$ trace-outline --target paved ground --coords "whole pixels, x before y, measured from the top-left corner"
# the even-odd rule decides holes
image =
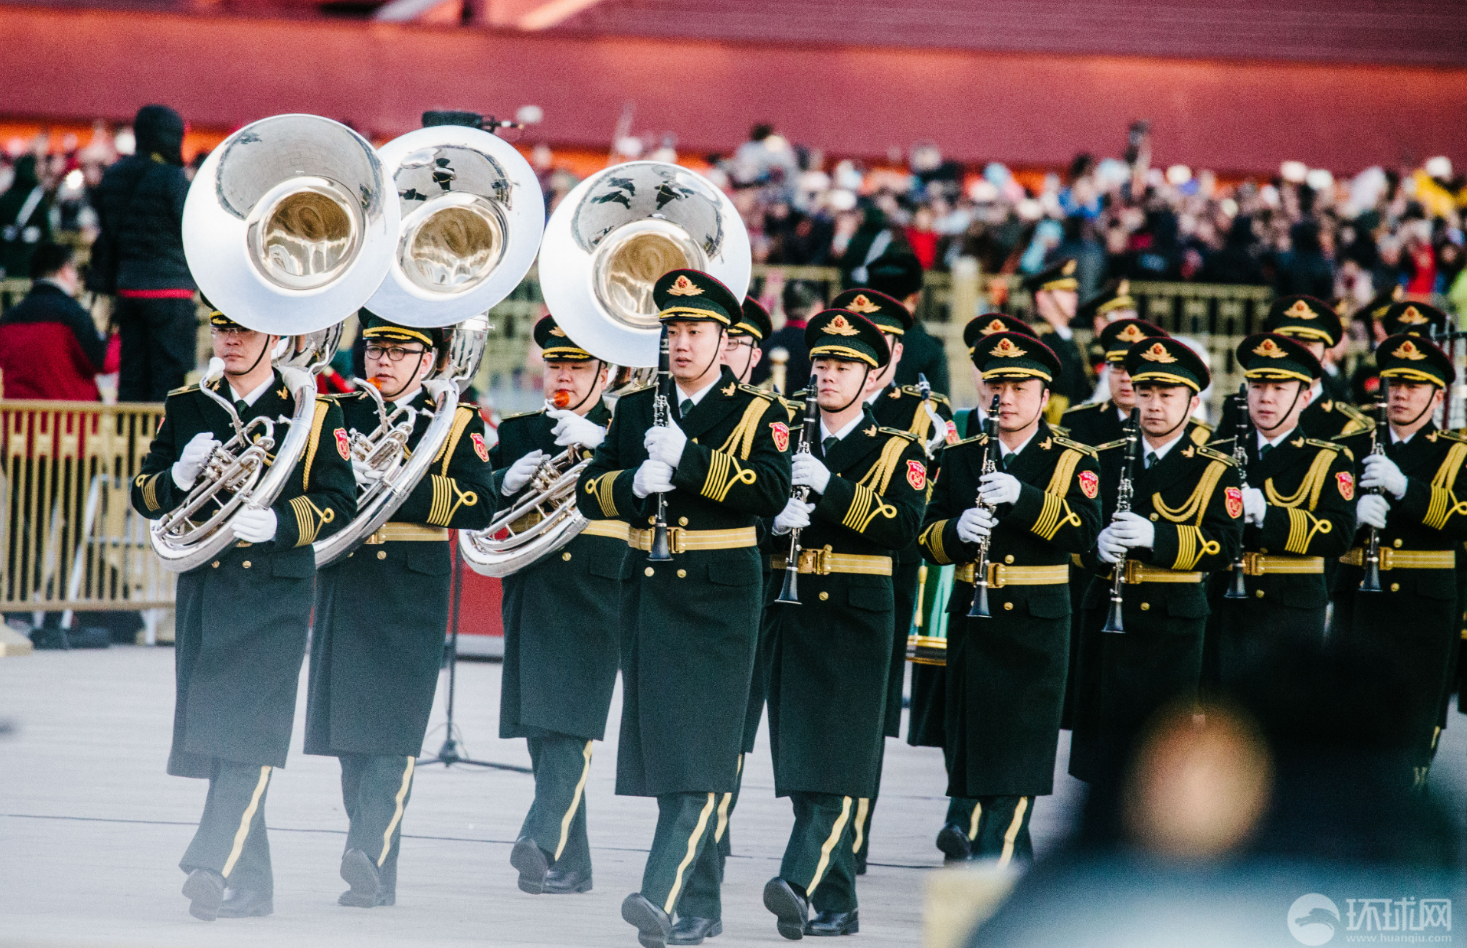
[[[596,890],[584,896],[533,897],[519,892],[507,856],[533,792],[529,775],[501,770],[425,766],[419,770],[405,824],[396,907],[366,911],[337,907],[337,869],[345,834],[336,761],[299,754],[304,692],[297,710],[297,731],[288,767],[271,782],[267,816],[276,875],[275,916],[204,924],[188,916],[177,864],[201,811],[206,783],[165,775],[173,698],[172,649],[116,648],[99,652],[47,653],[0,660],[0,720],[14,726],[0,741],[0,945],[195,946],[340,946],[480,943],[493,945],[636,946],[634,931],[619,919],[619,901],[637,888],[656,813],[654,801],[613,795],[617,703],[611,711],[610,740],[598,746],[588,790]],[[859,881],[863,945],[916,945],[920,942],[922,901],[927,876],[941,859],[931,843],[945,810],[941,753],[888,740],[884,791],[873,822],[871,871]],[[761,901],[762,886],[775,872],[793,818],[787,801],[775,798],[767,744],[761,733],[732,825],[734,851],[724,888],[725,933],[715,946],[784,945]],[[500,665],[468,661],[460,665],[457,718],[471,754],[489,761],[529,765],[523,741],[497,740]],[[1032,826],[1039,846],[1049,846],[1061,832],[1080,785],[1061,776],[1057,796],[1041,800]],[[431,754],[441,744],[446,677],[425,747]]]

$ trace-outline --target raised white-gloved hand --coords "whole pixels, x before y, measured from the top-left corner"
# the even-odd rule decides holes
[[[777,535],[784,535],[789,533],[794,529],[802,529],[809,526],[811,521],[810,514],[815,505],[801,501],[797,498],[792,497],[787,503],[783,511],[777,515],[774,521],[773,533]]]
[[[504,476],[501,487],[501,492],[505,497],[512,496],[521,490],[529,483],[540,464],[546,457],[545,452],[538,449],[524,456],[512,464]]]
[[[664,462],[649,458],[641,464],[634,475],[633,492],[639,498],[645,498],[653,493],[664,493],[674,490],[672,482],[673,468]]]
[[[197,480],[213,450],[220,446],[220,442],[209,432],[199,432],[185,445],[179,460],[172,465],[171,472],[172,479],[180,489],[189,490]]]
[[[809,453],[801,453],[795,455],[792,461],[792,483],[796,486],[807,486],[817,493],[824,493],[832,476],[830,470],[819,460]]]
[[[1016,503],[1020,496],[1021,484],[1013,475],[1002,472],[995,471],[981,476],[979,492],[985,503],[994,506],[1005,503]]]
[[[1407,488],[1407,478],[1395,463],[1386,456],[1371,454],[1364,458],[1364,472],[1360,481],[1360,486],[1365,489],[1380,488],[1398,499],[1404,498]]]
[[[270,508],[258,508],[246,505],[237,511],[231,522],[231,530],[238,539],[251,543],[261,543],[274,539],[278,525],[276,513]]]
[[[650,458],[662,462],[674,470],[679,465],[688,439],[676,423],[670,419],[666,426],[654,426],[649,429],[644,439],[644,445]]]
[[[1362,524],[1381,529],[1385,528],[1390,505],[1383,496],[1375,494],[1362,496],[1357,505],[1357,520]]]
[[[1261,489],[1245,486],[1242,490],[1245,523],[1261,525],[1266,515],[1267,505],[1264,493]]]
[[[989,535],[997,521],[989,512],[981,508],[976,507],[965,510],[960,516],[956,527],[959,538],[965,542],[976,544]]]
[[[354,456],[350,459],[356,482],[359,488],[364,488],[376,483],[382,476],[382,472],[364,461]]]
[[[1101,531],[1097,538],[1097,552],[1100,559],[1107,564],[1117,564],[1125,557],[1128,547],[1116,537],[1114,523]]]
[[[1114,529],[1113,537],[1127,548],[1150,548],[1154,542],[1155,528],[1152,522],[1134,513],[1127,511],[1115,515],[1113,524],[1106,529]]]
[[[555,435],[555,443],[562,447],[576,444],[588,449],[595,449],[605,440],[606,429],[569,409],[547,410],[547,417],[558,419],[551,432]]]

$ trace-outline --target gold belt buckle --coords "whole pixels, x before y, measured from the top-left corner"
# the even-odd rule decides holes
[[[832,551],[829,545],[822,549],[802,549],[800,554],[799,571],[819,575],[829,575],[831,571],[830,555]]]
[[[375,531],[364,540],[362,545],[381,545],[386,543],[385,539],[380,529]]]
[[[1006,585],[1005,568],[1004,564],[991,562],[988,565],[988,584],[989,588],[1001,588]]]
[[[1382,570],[1389,570],[1393,569],[1394,549],[1387,547],[1383,547],[1378,550],[1379,556],[1379,568]],[[1364,553],[1362,553],[1362,565],[1364,565]]]
[[[674,554],[680,554],[684,552],[685,536],[685,528],[677,526],[668,526],[668,539],[670,552]]]
[[[1141,565],[1139,561],[1128,559],[1124,561],[1124,584],[1136,584],[1140,583]]]
[[[1254,577],[1264,575],[1264,567],[1261,554],[1256,552],[1244,552],[1242,559],[1244,575]]]

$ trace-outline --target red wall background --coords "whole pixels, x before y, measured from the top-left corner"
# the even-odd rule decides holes
[[[274,21],[163,14],[5,7],[0,15],[0,116],[59,120],[124,119],[146,101],[171,103],[196,125],[229,128],[272,113],[303,110],[342,119],[371,134],[392,135],[416,126],[424,108],[456,107],[507,115],[527,102],[543,106],[547,119],[526,138],[569,146],[605,148],[625,102],[636,103],[636,131],[676,132],[682,152],[733,148],[755,120],[769,119],[797,141],[840,155],[880,156],[920,139],[934,139],[951,158],[1059,165],[1081,148],[1115,155],[1132,118],[1149,118],[1155,131],[1157,161],[1232,171],[1273,171],[1289,157],[1346,174],[1375,163],[1417,162],[1440,153],[1467,162],[1467,69],[849,47],[720,43],[691,40],[556,35],[358,22]]]

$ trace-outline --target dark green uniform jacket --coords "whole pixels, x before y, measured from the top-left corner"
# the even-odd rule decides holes
[[[888,700],[884,724],[884,735],[899,737],[906,663],[907,640],[916,604],[922,556],[914,538],[897,556],[893,578],[895,599],[893,647],[888,680]],[[868,405],[878,425],[913,435],[924,448],[936,435],[931,417],[923,407],[917,387],[889,385]],[[947,429],[941,433],[943,443],[952,443],[958,439],[947,397],[933,393],[933,407]],[[925,462],[929,470],[929,485],[937,477],[937,460],[932,459]]]
[[[179,576],[175,649],[176,693],[173,741],[168,773],[207,779],[214,758],[259,765],[284,766],[291,732],[301,664],[304,656],[316,573],[311,543],[338,530],[355,514],[355,483],[345,450],[346,436],[339,407],[319,398],[312,416],[312,436],[304,454],[272,508],[278,519],[276,538],[264,544],[235,543],[212,562]],[[169,394],[164,417],[130,493],[133,507],[148,519],[158,519],[181,504],[188,495],[173,482],[171,468],[194,435],[207,431],[224,444],[235,434],[226,410],[192,385]],[[244,422],[261,415],[273,420],[293,415],[294,400],[276,372],[276,383],[241,416]],[[276,422],[274,439],[279,447],[289,426]],[[213,388],[231,400],[233,394],[221,379]]]
[[[1467,534],[1467,507],[1457,499],[1458,481],[1467,452],[1467,441],[1430,423],[1406,442],[1389,444],[1386,454],[1408,478],[1407,492],[1400,501],[1387,494],[1390,507],[1385,529],[1379,532],[1382,593],[1359,592],[1363,569],[1358,565],[1343,565],[1335,579],[1331,636],[1366,643],[1387,652],[1399,662],[1399,671],[1418,685],[1394,725],[1415,766],[1426,766],[1434,749],[1444,689],[1451,687],[1448,676],[1451,653],[1461,625],[1457,613],[1458,579],[1457,569],[1399,566],[1392,560],[1395,555],[1437,551],[1451,563]],[[1363,473],[1363,459],[1371,451],[1368,431],[1340,439],[1355,456],[1356,484]],[[1361,527],[1352,543],[1357,550],[1365,544],[1368,528]]]
[[[790,497],[788,414],[771,395],[739,384],[725,367],[717,385],[677,423],[689,439],[666,499],[674,553],[672,563],[648,564],[646,551],[629,549],[622,562],[619,622],[622,647],[623,711],[618,754],[617,794],[649,796],[688,792],[730,792],[734,790],[763,602],[763,570],[755,526],[758,518],[776,516]],[[638,499],[632,489],[636,470],[647,457],[643,438],[653,422],[653,389],[644,389],[621,397],[606,440],[578,482],[578,508],[591,520],[628,520],[634,530],[649,531],[656,512],[656,495]],[[748,545],[719,549],[684,549],[677,534],[681,531],[748,531]]]
[[[989,589],[990,618],[967,619],[974,595],[974,584],[957,580],[949,603],[946,727],[951,764],[948,796],[1038,796],[1051,792],[1069,654],[1071,608],[1067,579],[1071,556],[1090,550],[1100,529],[1099,462],[1093,449],[1056,436],[1043,421],[1029,443],[1010,460],[1007,471],[1022,483],[1019,501],[996,510],[999,520],[989,542],[989,560],[1000,574],[1004,567],[1054,566],[1060,581],[1042,585],[1000,585]],[[920,545],[932,564],[971,564],[978,558],[978,546],[958,538],[958,518],[976,503],[987,436],[980,435],[943,449],[942,470],[924,521]]]
[[[421,750],[441,666],[448,620],[452,534],[443,540],[367,542],[319,574],[305,741],[307,754],[356,754],[416,756]],[[472,406],[459,405],[449,436],[426,474],[389,522],[455,529],[481,529],[492,519],[497,493],[493,488],[483,421]],[[348,428],[370,435],[380,424],[374,402],[363,393],[338,397]],[[432,421],[419,414],[407,447],[414,449]],[[414,409],[431,411],[432,404],[421,390],[410,402]]]
[[[552,733],[602,740],[618,668],[618,577],[627,550],[624,521],[597,520],[591,530],[623,531],[621,537],[583,533],[562,547],[503,580],[504,658],[501,684],[500,737],[537,737]],[[543,410],[503,420],[498,430],[499,440],[491,452],[496,484],[501,484],[510,465],[538,449],[553,457],[566,449],[556,445],[552,430],[556,422]],[[610,423],[611,411],[600,401],[586,414],[589,420],[604,426]],[[525,492],[502,501],[507,508],[522,497]]]
[[[1209,610],[1204,582],[1144,582],[1123,587],[1124,634],[1100,633],[1109,605],[1112,569],[1091,550],[1081,560],[1096,576],[1087,589],[1076,692],[1070,774],[1094,781],[1119,762],[1118,756],[1152,712],[1167,701],[1194,701],[1200,677],[1205,625]],[[1130,550],[1130,558],[1154,569],[1203,574],[1225,568],[1236,556],[1242,533],[1242,498],[1238,472],[1231,458],[1195,443],[1197,426],[1190,425],[1180,441],[1148,471],[1137,461],[1132,512],[1153,521],[1157,535],[1153,547]],[[1118,445],[1100,450],[1103,525],[1112,522],[1124,451]]]
[[[1320,558],[1332,564],[1348,550],[1355,528],[1355,484],[1350,453],[1336,443],[1309,439],[1296,430],[1294,437],[1280,443],[1259,459],[1256,435],[1246,436],[1248,484],[1263,490],[1268,506],[1262,525],[1244,525],[1243,548],[1250,562],[1245,564],[1246,599],[1227,599],[1224,594],[1234,580],[1232,570],[1217,571],[1209,581],[1213,588],[1212,607],[1220,613],[1219,648],[1221,683],[1225,689],[1239,685],[1281,646],[1306,642],[1322,645],[1328,599],[1326,572],[1292,573],[1285,570],[1302,558]],[[1231,454],[1233,438],[1213,443],[1215,449]]]
[[[804,791],[865,798],[875,795],[880,745],[883,741],[892,646],[894,601],[891,576],[841,572],[800,574],[798,581],[801,605],[773,605],[782,585],[784,571],[776,570],[770,580],[766,617],[769,681],[770,732],[777,796]],[[927,494],[927,455],[915,439],[892,429],[880,429],[868,405],[861,423],[825,454],[818,443],[811,450],[833,473],[824,495],[812,495],[811,525],[801,532],[801,549],[844,555],[887,557],[908,546],[917,534]],[[788,537],[774,536],[771,546],[782,557],[788,550]]]

